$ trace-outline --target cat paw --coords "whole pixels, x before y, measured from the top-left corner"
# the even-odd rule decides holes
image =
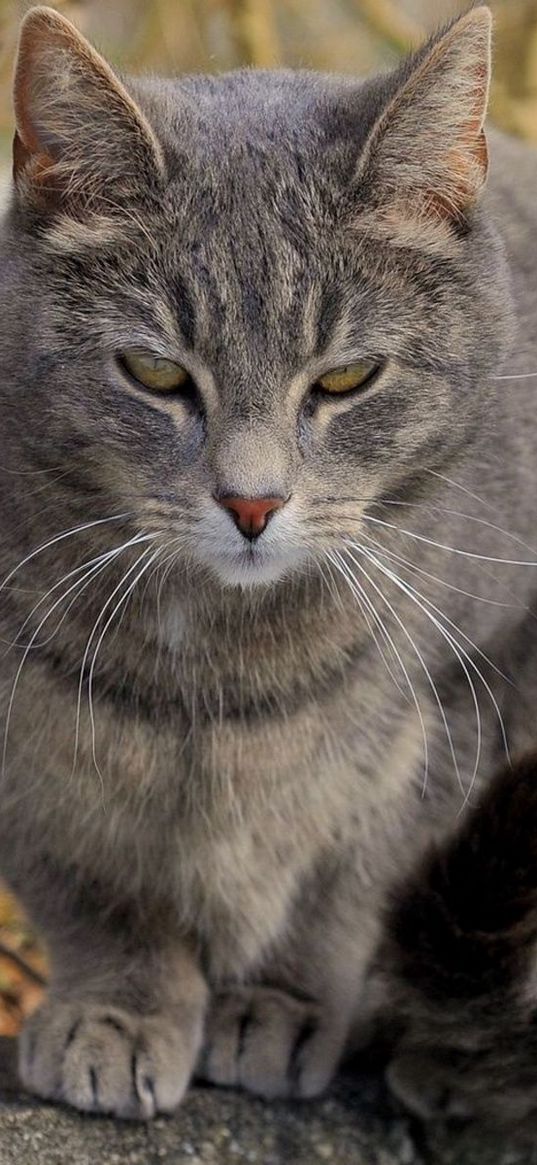
[[[336,1035],[334,1026],[327,1023],[316,1003],[302,1001],[276,989],[261,987],[246,987],[217,995],[213,1000],[209,1015],[204,1047],[197,1073],[200,1078],[221,1086],[240,1087],[266,1099],[288,1097],[307,1098],[315,1096],[325,1090],[334,1074],[341,1055],[343,1040]]]
[[[434,1058],[430,1055],[418,1052],[405,1051],[395,1057],[387,1068],[387,1083],[392,1092],[407,1110],[424,1121],[440,1119],[469,1119],[474,1115],[470,1097],[465,1095],[455,1068],[450,1064]]]
[[[44,1098],[65,1102],[83,1111],[106,1113],[122,1118],[147,1120],[157,1113],[170,1113],[178,1106],[188,1085],[197,1051],[166,1016],[138,1016],[115,1007],[92,1003],[72,1003],[46,1002],[28,1021],[21,1036],[19,1051],[19,1072],[22,1083],[30,1091]]]

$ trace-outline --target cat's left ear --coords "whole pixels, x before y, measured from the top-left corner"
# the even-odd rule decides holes
[[[14,144],[14,179],[17,189],[44,209],[66,208],[75,201],[79,205],[93,204],[102,196],[118,199],[131,196],[145,176],[151,180],[164,171],[160,146],[145,116],[110,67],[68,20],[53,9],[40,7],[31,9],[22,23],[14,82],[16,129]]]
[[[358,176],[359,199],[369,226],[384,232],[408,227],[410,221],[447,228],[464,219],[478,199],[486,180],[488,169],[488,152],[484,127],[490,83],[492,18],[488,7],[479,6],[457,21],[446,32],[418,54],[411,70],[373,128],[361,158]]]

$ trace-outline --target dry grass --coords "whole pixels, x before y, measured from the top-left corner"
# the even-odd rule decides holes
[[[40,950],[24,917],[11,896],[0,887],[0,1036],[9,1036],[17,1034],[24,1019],[38,1004],[44,992],[38,980],[46,974],[45,958]],[[3,951],[11,951],[15,957],[8,957]]]

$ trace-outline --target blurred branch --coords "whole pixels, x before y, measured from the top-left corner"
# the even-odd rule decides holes
[[[537,142],[537,0],[509,0],[509,3],[498,4],[495,10],[497,35],[496,40],[494,79],[492,94],[492,114],[500,126],[509,132],[515,133]]]
[[[403,12],[399,6],[392,0],[354,0],[354,6],[361,17],[375,35],[383,40],[398,53],[403,53],[421,44],[424,38],[424,31],[422,27]]]
[[[225,0],[232,26],[232,33],[238,59],[241,63],[262,67],[272,67],[279,59],[279,46],[274,13],[274,6],[271,0]]]

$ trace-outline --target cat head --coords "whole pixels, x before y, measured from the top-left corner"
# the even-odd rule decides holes
[[[507,299],[502,256],[482,198],[488,163],[484,128],[490,69],[490,13],[483,7],[474,9],[391,74],[363,82],[303,72],[240,71],[223,76],[121,81],[64,17],[47,8],[32,9],[23,24],[15,82],[14,182],[4,241],[3,405],[9,407],[11,442],[29,466],[62,465],[61,499],[66,507],[88,498],[98,514],[128,513],[136,530],[153,534],[187,568],[201,569],[228,585],[267,584],[322,563],[324,553],[360,529],[361,515],[375,500],[404,491],[431,467],[466,450],[489,408],[487,382],[501,355]]]

